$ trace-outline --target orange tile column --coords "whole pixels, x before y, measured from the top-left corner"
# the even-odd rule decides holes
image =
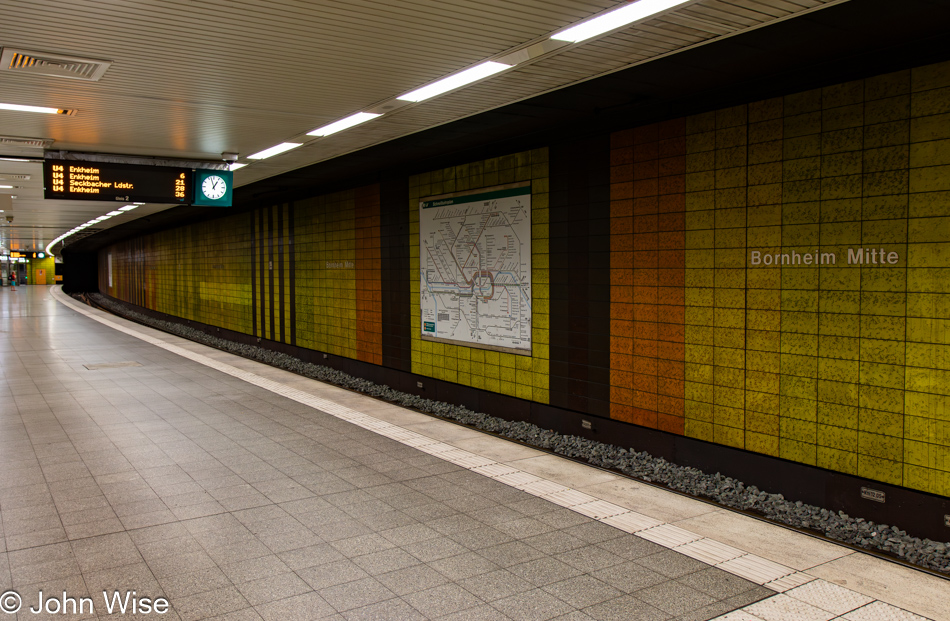
[[[356,223],[356,278],[357,356],[359,360],[382,365],[382,332],[380,212],[379,189],[378,184],[357,189],[355,199]]]
[[[612,141],[611,161],[611,418],[679,434],[684,430],[685,210],[685,122],[679,119],[614,134]]]

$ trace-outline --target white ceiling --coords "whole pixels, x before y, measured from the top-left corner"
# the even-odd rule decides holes
[[[110,60],[114,63],[97,83],[0,71],[0,102],[76,109],[74,117],[0,110],[0,135],[54,139],[52,150],[60,150],[219,160],[223,151],[248,155],[284,141],[307,142],[305,146],[235,172],[239,186],[433,127],[843,1],[839,0],[695,0],[659,16],[592,40],[548,51],[480,83],[419,104],[404,105],[369,123],[320,140],[305,136],[306,132],[356,112],[381,107],[401,94],[486,59],[498,58],[549,38],[555,31],[622,4],[611,0],[402,0],[398,2],[274,0],[266,2],[242,0],[0,0],[0,46]],[[0,246],[43,247],[62,233],[115,207],[114,203],[42,200],[42,164],[0,161],[0,176],[31,173],[32,179],[0,192],[15,195],[12,227],[0,218]],[[42,157],[42,150],[0,145],[0,155]],[[109,226],[168,207],[149,205],[104,223]]]

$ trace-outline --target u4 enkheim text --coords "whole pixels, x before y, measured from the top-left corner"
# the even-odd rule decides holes
[[[102,591],[106,614],[149,614],[153,613],[161,615],[167,613],[171,607],[168,600],[162,597],[152,598],[139,596],[135,591]],[[46,597],[42,589],[38,595],[38,602],[29,608],[29,612],[33,614],[96,614],[93,598],[89,597],[77,597],[68,596],[64,590],[61,597]]]
[[[795,251],[784,253],[775,253],[752,250],[750,256],[750,265],[755,266],[810,265],[838,265],[838,253],[817,251],[800,253]],[[882,248],[847,248],[847,265],[896,265],[899,261],[899,253],[892,251],[887,251]]]

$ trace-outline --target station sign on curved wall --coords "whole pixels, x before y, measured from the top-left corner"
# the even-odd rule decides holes
[[[950,65],[940,64],[828,87],[612,134],[611,165],[611,416],[634,423],[942,495],[950,495],[950,225]]]

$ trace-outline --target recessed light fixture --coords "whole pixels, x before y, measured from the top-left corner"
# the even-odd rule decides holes
[[[230,171],[234,171],[242,168],[248,165],[247,163],[232,163],[228,166]]]
[[[0,189],[11,189],[14,187],[11,185],[0,185]]]
[[[122,215],[122,211],[116,210],[114,211],[108,212],[108,214],[106,215],[113,216]]]
[[[689,1],[690,0],[641,0],[628,4],[609,12],[551,35],[551,39],[576,43],[625,26],[635,21],[640,20]]]
[[[60,113],[60,109],[56,108],[33,106],[5,103],[0,103],[0,109],[5,110],[30,112],[39,113],[56,114]]]
[[[126,205],[120,208],[119,209],[120,212],[129,211],[137,208],[139,206],[136,204],[129,204],[131,205]]]
[[[381,116],[381,114],[362,112],[357,113],[309,132],[307,135],[316,136],[327,136],[349,128]]]
[[[250,159],[265,159],[285,152],[298,147],[303,143],[290,143],[286,142],[261,151],[251,155],[247,156]]]
[[[0,157],[0,161],[24,162],[29,162],[34,161],[34,160],[22,158]]]
[[[480,64],[437,81],[433,83],[397,97],[397,99],[405,101],[418,102],[425,100],[485,78],[512,67],[513,65],[491,61],[487,61]]]

